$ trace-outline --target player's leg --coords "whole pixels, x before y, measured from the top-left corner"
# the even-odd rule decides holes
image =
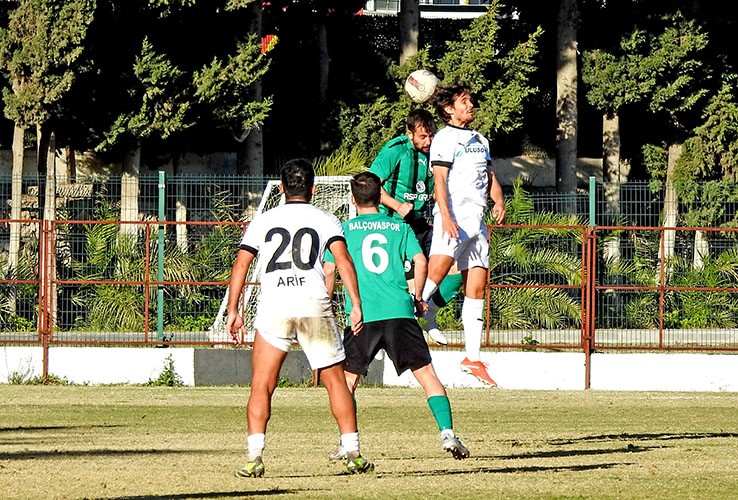
[[[246,466],[235,473],[239,476],[246,477],[260,477],[264,474],[263,453],[267,425],[271,414],[271,399],[277,384],[278,375],[287,353],[269,343],[257,332],[254,341],[252,355],[252,374],[251,389],[247,405],[248,435],[247,439],[248,459]]]
[[[452,256],[440,254],[432,254],[429,259],[428,268],[428,276],[423,290],[422,297],[427,302],[433,294],[437,291],[439,285],[449,272],[454,263],[454,259]]]
[[[442,345],[448,345],[448,340],[440,331],[436,319],[436,315],[440,309],[452,301],[456,295],[460,292],[463,281],[462,275],[454,265],[446,277],[442,281],[438,289],[432,296],[428,303],[428,309],[426,313],[423,317],[426,321],[422,325],[424,329],[432,340]]]
[[[340,446],[346,454],[346,467],[350,473],[359,473],[370,472],[374,469],[374,465],[363,457],[360,452],[359,439],[355,408],[352,394],[349,389],[343,369],[340,363],[320,370],[320,377],[328,393],[331,410],[338,425],[341,434],[340,441]]]
[[[359,437],[353,396],[349,388],[343,368],[343,364],[346,357],[346,350],[344,346],[344,334],[338,331],[334,317],[322,317],[318,318],[301,318],[297,330],[297,338],[312,368],[319,370],[319,378],[327,390],[331,411],[338,425],[340,434],[340,447],[346,451],[346,466],[350,473],[370,472],[374,468],[373,464],[364,459],[360,454]],[[333,341],[327,344],[329,338]]]
[[[450,452],[455,459],[463,459],[469,457],[470,453],[468,449],[456,435],[453,429],[453,419],[451,405],[444,387],[441,383],[436,374],[432,364],[428,364],[418,369],[411,371],[420,384],[424,391],[426,396],[428,405],[435,419],[441,434],[442,447],[444,451]]]
[[[484,314],[484,293],[488,272],[486,268],[480,267],[473,267],[462,272],[465,284],[465,295],[461,313],[464,330],[466,356],[461,363],[461,369],[470,374],[492,387],[496,387],[497,383],[492,378],[487,371],[486,364],[481,361],[480,348],[484,323],[483,318]]]

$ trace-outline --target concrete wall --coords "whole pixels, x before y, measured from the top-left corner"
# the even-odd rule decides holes
[[[250,382],[251,350],[243,349],[61,347],[51,347],[49,351],[49,373],[77,384],[142,384],[157,378],[166,365],[168,356],[172,357],[174,368],[186,385],[242,385]],[[591,390],[738,392],[738,355],[680,354],[596,354],[591,357]],[[482,352],[482,360],[489,363],[489,371],[501,389],[520,390],[581,390],[585,388],[585,356],[580,353],[505,352]],[[24,347],[4,346],[0,352],[0,383],[7,383],[12,374],[42,375],[42,347]],[[459,364],[465,354],[460,351],[432,351],[435,370],[446,387],[484,387],[481,382],[459,370]],[[380,356],[373,363],[366,383],[418,387],[417,383],[409,372],[397,375],[390,360]],[[297,350],[289,353],[280,375],[295,383],[309,383],[312,379],[312,373],[302,352]]]

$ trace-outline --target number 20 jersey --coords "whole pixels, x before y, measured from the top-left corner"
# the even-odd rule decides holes
[[[292,317],[327,317],[333,315],[330,299],[327,292],[323,267],[323,257],[327,247],[335,241],[345,239],[340,221],[333,215],[305,202],[290,202],[261,213],[248,225],[240,244],[240,248],[259,256],[256,275],[261,284],[257,316],[267,318]]]

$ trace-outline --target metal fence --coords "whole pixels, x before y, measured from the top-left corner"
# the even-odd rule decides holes
[[[8,344],[143,345],[225,345],[229,341],[214,326],[223,302],[241,231],[257,211],[269,178],[185,177],[163,180],[157,176],[140,178],[136,198],[137,220],[121,220],[123,184],[119,179],[81,181],[55,189],[56,219],[40,221],[44,200],[37,197],[43,186],[35,179],[23,179],[22,219],[10,220],[10,179],[0,179],[0,342]],[[738,250],[734,225],[736,206],[732,200],[722,204],[714,227],[659,227],[664,195],[647,184],[617,185],[620,202],[615,210],[602,194],[613,186],[596,185],[590,193],[564,196],[548,193],[526,193],[531,210],[516,209],[512,200],[507,210],[514,223],[491,227],[491,267],[487,297],[487,328],[483,347],[502,349],[551,350],[641,350],[738,351]],[[452,347],[463,345],[457,300],[445,310],[445,325]],[[556,215],[575,215],[576,224],[553,223]],[[19,249],[11,266],[10,247]],[[683,216],[692,206],[677,210]]]

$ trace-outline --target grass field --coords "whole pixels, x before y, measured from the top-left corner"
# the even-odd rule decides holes
[[[470,389],[450,389],[456,427],[473,454],[467,461],[455,461],[441,451],[438,432],[419,388],[360,388],[358,398],[363,454],[376,463],[375,474],[356,476],[345,475],[343,465],[329,462],[327,456],[337,441],[337,429],[328,411],[325,390],[308,388],[279,388],[275,396],[265,455],[266,475],[260,479],[241,479],[232,474],[244,464],[246,387],[200,388],[45,386],[0,385],[0,499],[116,499],[353,498],[738,498],[738,393],[543,392]]]

